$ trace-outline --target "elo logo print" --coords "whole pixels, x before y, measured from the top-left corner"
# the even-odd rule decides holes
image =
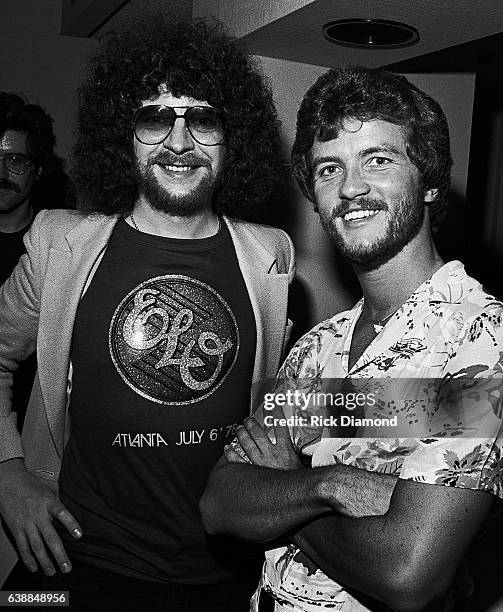
[[[122,379],[137,393],[157,403],[168,405],[193,403],[209,396],[221,385],[234,365],[239,347],[239,334],[235,318],[227,303],[215,290],[206,284],[192,278],[180,275],[167,275],[150,279],[136,287],[121,301],[112,318],[109,333],[109,349],[114,364]]]

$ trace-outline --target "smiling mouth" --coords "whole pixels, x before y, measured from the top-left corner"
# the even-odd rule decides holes
[[[187,172],[195,169],[200,166],[189,166],[175,165],[159,164],[163,169],[169,171],[182,173],[183,172]]]
[[[365,210],[359,209],[361,210],[355,210],[345,213],[342,217],[344,221],[349,221],[362,219],[372,217],[376,215],[380,212],[380,209],[374,210],[369,210],[365,209]]]

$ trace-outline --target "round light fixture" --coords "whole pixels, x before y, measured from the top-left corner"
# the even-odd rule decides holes
[[[323,27],[323,33],[326,39],[333,43],[348,46],[361,48],[390,49],[408,46],[417,43],[420,37],[418,31],[410,25],[394,21],[374,19],[345,19],[327,23]]]

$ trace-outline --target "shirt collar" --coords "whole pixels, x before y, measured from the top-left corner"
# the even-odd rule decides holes
[[[460,261],[454,260],[445,264],[440,268],[428,279],[416,289],[416,291],[406,300],[405,305],[410,302],[416,303],[427,302],[431,304],[453,304],[460,303],[463,299],[468,291],[472,290],[475,286],[479,286],[479,283],[467,275],[463,264]]]
[[[460,303],[466,295],[467,292],[480,285],[476,280],[468,276],[462,263],[458,260],[454,260],[446,263],[440,268],[428,279],[417,288],[394,314],[398,317],[411,306],[417,307],[420,304],[427,303],[432,305],[445,304],[453,304]],[[351,326],[359,316],[363,307],[364,301],[362,297],[349,312],[349,316],[348,325]]]

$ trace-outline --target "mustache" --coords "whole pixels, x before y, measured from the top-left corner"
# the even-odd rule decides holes
[[[343,201],[338,208],[332,211],[332,218],[341,217],[349,212],[356,207],[362,210],[388,210],[388,207],[385,202],[376,198],[363,197],[355,201]]]
[[[20,187],[16,184],[9,181],[5,179],[1,179],[3,180],[0,180],[0,189],[10,189],[18,193],[21,191]]]
[[[175,155],[168,152],[161,152],[147,161],[147,166],[152,166],[157,164],[170,165],[204,166],[210,167],[210,164],[207,160],[203,159],[192,153],[188,153],[184,155]]]

